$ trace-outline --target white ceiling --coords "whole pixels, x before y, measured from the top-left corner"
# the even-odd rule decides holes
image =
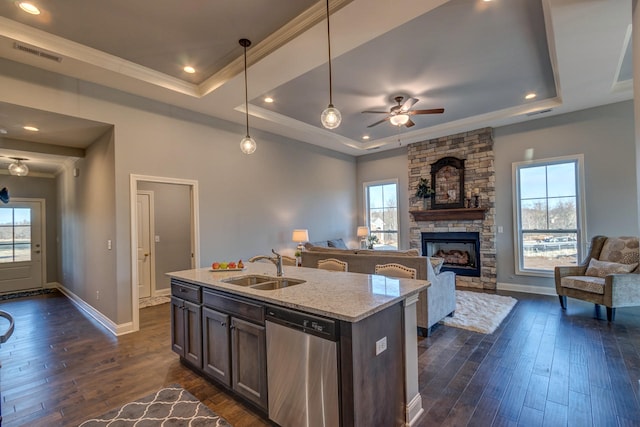
[[[36,17],[24,13],[11,1],[0,2],[0,57],[107,86],[181,108],[244,124],[244,94],[240,38],[251,38],[248,70],[251,127],[356,156],[422,140],[486,126],[498,126],[615,102],[632,98],[630,47],[631,0],[401,0],[331,0],[331,37],[334,105],[343,113],[343,123],[332,132],[321,127],[319,115],[329,102],[325,1],[231,0],[204,3],[200,0],[157,0],[152,3],[115,0],[88,3],[84,0],[35,0],[44,13]],[[8,131],[0,138],[85,148],[110,126],[0,103],[0,127]],[[415,126],[401,129],[386,123],[367,128],[385,115],[363,114],[362,110],[389,110],[396,95],[418,97],[415,109],[445,108],[444,114],[412,116]],[[60,62],[15,49],[15,42],[61,58]],[[41,121],[38,137],[20,130],[22,123]],[[195,65],[199,71],[192,76],[181,71],[185,64]],[[537,93],[537,99],[526,101],[523,95],[532,91]],[[262,101],[267,94],[276,100],[271,105]]]

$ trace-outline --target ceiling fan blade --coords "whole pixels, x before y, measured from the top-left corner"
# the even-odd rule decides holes
[[[380,111],[364,110],[366,111],[362,111],[362,113],[378,113],[389,114],[389,112],[387,111]]]
[[[413,110],[408,112],[409,115],[424,114],[440,114],[444,112],[444,108],[439,108],[435,109],[429,109],[417,110]]]
[[[404,112],[408,112],[415,103],[418,102],[418,99],[414,98],[409,98],[403,103],[400,109],[400,111]]]
[[[410,127],[414,126],[415,124],[410,118],[405,125],[405,127],[409,128]]]
[[[369,128],[370,128],[382,123],[389,120],[389,117],[387,117],[384,119],[379,121],[372,124],[366,127]]]

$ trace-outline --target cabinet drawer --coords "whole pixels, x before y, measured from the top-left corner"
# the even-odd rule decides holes
[[[201,296],[200,287],[195,285],[189,284],[178,280],[172,279],[171,284],[171,292],[173,296],[189,301],[196,303],[201,303]]]
[[[258,303],[218,293],[207,289],[208,290],[203,290],[203,304],[208,307],[216,309],[232,315],[264,325],[265,310],[263,305]]]

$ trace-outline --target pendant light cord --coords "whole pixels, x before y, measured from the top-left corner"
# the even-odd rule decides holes
[[[332,73],[331,50],[330,34],[329,5],[329,0],[326,0],[327,26],[328,53],[329,77],[329,91],[330,99],[329,106],[333,108],[332,97]]]
[[[247,47],[251,42],[247,40],[243,43],[244,53],[244,73],[245,95],[245,105],[246,127],[246,136],[249,137],[249,123],[248,102],[248,95],[247,72],[247,52],[246,54]]]

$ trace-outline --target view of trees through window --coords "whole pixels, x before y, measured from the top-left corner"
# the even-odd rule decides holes
[[[398,249],[398,207],[397,182],[372,184],[366,186],[367,217],[370,235],[378,237],[378,242],[373,244],[373,247],[377,249]]]
[[[518,186],[520,249],[520,267],[525,270],[552,270],[557,265],[577,264],[579,247],[578,242],[578,220],[577,161],[567,161],[561,163],[527,164],[518,167]]]
[[[0,263],[27,261],[31,261],[31,210],[28,208],[0,208]]]

